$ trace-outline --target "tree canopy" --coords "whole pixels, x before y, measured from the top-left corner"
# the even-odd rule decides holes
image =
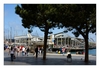
[[[71,5],[65,9],[67,9],[66,12],[67,10],[67,15],[65,19],[66,19],[66,23],[63,23],[65,27],[66,25],[66,27],[71,26],[67,29],[70,30],[75,29],[73,30],[73,34],[76,36],[79,36],[80,33],[84,38],[84,35],[86,35],[86,23],[88,26],[88,33],[95,33],[96,31],[96,5],[94,4],[77,4],[75,5]]]
[[[54,23],[52,20],[55,16],[56,10],[57,9],[53,6],[55,5],[49,4],[20,4],[22,5],[17,5],[15,9],[16,9],[16,14],[18,14],[22,19],[22,24],[25,28],[29,28],[34,26],[35,27],[39,27],[41,31],[42,31],[46,30],[44,29],[45,25],[45,23],[48,23],[48,27],[49,29],[52,28],[56,27],[55,21]]]
[[[58,16],[63,18],[59,19],[59,22],[61,22],[63,27],[66,27],[66,31],[72,31],[73,34],[77,37],[80,35],[82,35],[84,39],[85,43],[85,62],[88,62],[88,45],[89,47],[88,42],[88,34],[91,33],[96,33],[96,4],[73,4],[67,5],[69,4],[65,5],[67,4],[63,5],[64,4],[60,5],[59,9],[60,8],[58,11],[60,11],[58,12],[59,14],[60,15]],[[61,12],[61,14],[59,13],[59,12]]]
[[[88,34],[91,33],[95,33],[96,31],[96,4],[20,4],[22,5],[17,5],[15,9],[16,9],[16,14],[18,14],[22,19],[22,25],[26,28],[30,29],[32,27],[39,27],[41,31],[43,31],[45,36],[44,37],[44,53],[43,58],[46,59],[46,54],[47,38],[49,32],[50,34],[49,29],[57,27],[60,28],[66,27],[66,30],[64,31],[72,31],[73,34],[77,37],[81,34],[83,37],[85,41],[85,62],[88,62]]]
[[[22,25],[26,28],[30,29],[32,27],[39,27],[41,31],[43,31],[45,36],[44,37],[44,52],[43,59],[46,59],[46,53],[47,41],[48,33],[52,33],[50,32],[52,31],[49,32],[49,29],[54,28],[57,26],[57,22],[54,22],[53,19],[55,19],[56,15],[56,7],[55,9],[56,5],[54,4],[55,5],[49,4],[20,4],[22,5],[18,5],[15,7],[16,11],[15,10],[16,14],[18,14],[22,19]],[[30,30],[29,31],[30,33]]]

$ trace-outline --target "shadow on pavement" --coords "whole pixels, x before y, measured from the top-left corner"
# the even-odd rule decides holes
[[[11,62],[10,57],[5,57],[4,60],[4,65],[96,65],[96,61],[94,60],[90,60],[90,62],[86,64],[84,61],[85,60],[77,59],[72,59],[72,62],[67,62],[67,59],[65,58],[53,58],[47,57],[47,59],[45,60],[42,59],[42,57],[34,58],[36,57],[15,57],[17,58],[13,60],[15,61]]]

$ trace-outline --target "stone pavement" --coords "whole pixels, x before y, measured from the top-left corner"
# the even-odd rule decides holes
[[[21,56],[21,55],[17,57],[16,58],[12,63],[10,60],[10,56],[6,53],[4,53],[4,65],[96,65],[96,56],[94,56],[90,55],[89,58],[89,63],[86,64],[84,61],[84,55],[76,55],[72,54],[72,62],[68,62],[65,54],[64,56],[61,54],[51,53],[47,53],[46,58],[46,60],[44,60],[42,59],[43,55],[39,55],[38,58],[35,58],[35,55],[34,57],[32,53],[31,52],[29,56]]]

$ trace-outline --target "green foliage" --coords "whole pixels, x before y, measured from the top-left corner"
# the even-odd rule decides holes
[[[71,32],[77,37],[81,34],[83,37],[85,41],[85,62],[88,62],[88,46],[89,48],[88,41],[88,34],[91,33],[95,33],[96,31],[96,5],[94,4],[72,4],[68,5],[60,5],[60,7],[58,8],[62,9],[57,11],[61,11],[61,15],[59,12],[58,16],[59,16],[58,18],[59,20],[58,20],[61,24],[62,22],[63,27],[64,27],[68,28],[65,30],[69,31],[73,31]],[[59,19],[60,16],[61,18],[62,19]],[[61,27],[60,25],[59,27]]]
[[[53,28],[54,29],[56,27],[61,28],[66,27],[67,29],[63,32],[72,31],[72,32],[77,38],[80,34],[84,37],[85,41],[86,52],[89,52],[88,51],[88,34],[91,33],[95,33],[96,31],[96,4],[20,4],[22,5],[17,5],[15,9],[16,10],[15,13],[19,15],[22,19],[22,24],[24,27],[29,29],[29,32],[33,32],[31,30],[32,27],[39,27],[41,31],[44,31],[45,32],[44,43],[44,49],[45,47],[44,53],[46,53],[46,49],[47,37],[48,33],[52,33],[51,31],[49,32],[49,29]],[[85,54],[88,55],[87,53]]]
[[[15,9],[17,10],[15,11],[17,15],[18,14],[22,19],[22,25],[26,28],[31,28],[29,27],[34,26],[35,28],[35,26],[39,27],[41,31],[45,31],[44,27],[45,29],[46,25],[48,29],[55,28],[57,25],[56,21],[55,23],[54,20],[57,14],[56,15],[56,11],[57,9],[55,4],[21,4],[21,6],[17,5]]]
[[[59,18],[59,23],[60,21],[63,25],[63,26],[67,28],[66,30],[68,31],[72,31],[74,35],[78,37],[80,33],[83,37],[84,36],[86,35],[86,24],[88,25],[88,31],[87,32],[90,33],[95,33],[96,31],[96,5],[94,4],[71,4],[67,5],[63,4],[62,5],[61,4],[59,8],[62,10],[58,10],[63,13],[60,14],[59,12],[59,17],[63,17],[60,19]]]
[[[28,4],[30,5],[26,4],[21,4],[21,6],[17,5],[15,9],[16,10],[15,13],[19,15],[22,19],[22,25],[26,28],[30,28],[32,26],[36,26],[36,14],[35,16],[36,12],[37,11],[33,11],[36,10],[37,5],[36,4],[34,5]],[[30,6],[31,6],[31,7],[30,8]],[[33,8],[32,9],[32,7],[33,7]]]
[[[21,6],[17,5],[15,9],[16,9],[15,13],[19,15],[22,19],[22,24],[24,27],[30,29],[27,31],[31,33],[31,29],[29,28],[34,27],[36,27],[34,26],[39,27],[40,30],[44,32],[45,37],[44,38],[44,52],[43,59],[47,59],[45,58],[46,56],[46,51],[47,41],[48,33],[52,34],[51,33],[53,32],[50,31],[49,33],[49,29],[54,28],[57,26],[57,22],[54,21],[55,19],[56,14],[57,16],[56,11],[57,13],[56,9],[57,11],[56,5],[50,4],[21,4]]]
[[[22,25],[26,28],[30,28],[31,26],[35,26],[39,27],[41,31],[45,31],[45,29],[46,25],[48,29],[54,28],[56,27],[61,28],[65,27],[67,28],[66,31],[72,31],[75,35],[76,31],[77,33],[76,37],[77,36],[82,33],[79,32],[83,32],[85,36],[86,30],[86,22],[88,25],[88,32],[93,33],[97,32],[96,31],[96,5],[94,4],[22,4],[19,6],[18,4],[15,9],[16,9],[16,14],[18,14],[22,19]],[[75,30],[75,34],[74,32]]]

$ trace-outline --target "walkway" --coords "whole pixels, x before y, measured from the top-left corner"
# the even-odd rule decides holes
[[[89,58],[89,63],[87,64],[84,62],[84,56],[82,55],[77,55],[73,54],[72,57],[72,62],[67,62],[66,56],[64,56],[61,54],[51,53],[47,53],[46,60],[45,61],[41,58],[44,56],[40,55],[39,54],[38,58],[35,58],[35,55],[34,57],[32,53],[31,52],[29,56],[21,56],[21,55],[18,57],[12,62],[10,60],[10,56],[6,53],[8,52],[4,52],[4,65],[92,65],[96,65],[96,56],[94,56],[90,55]]]

